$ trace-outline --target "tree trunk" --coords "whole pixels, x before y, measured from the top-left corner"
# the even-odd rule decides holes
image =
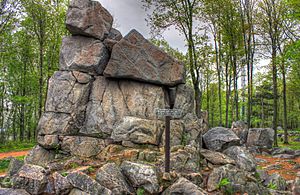
[[[277,115],[278,107],[277,102],[278,104],[277,85],[277,74],[276,57],[276,46],[273,46],[272,49],[272,67],[273,85],[273,128],[275,132],[274,135],[274,146],[277,147],[278,147],[277,136],[277,126],[278,120]]]
[[[283,123],[284,133],[284,144],[288,144],[288,139],[287,122],[287,107],[286,90],[286,80],[285,65],[284,60],[282,66],[283,85],[283,101],[284,117]]]

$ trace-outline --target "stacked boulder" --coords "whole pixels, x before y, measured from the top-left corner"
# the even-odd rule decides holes
[[[10,178],[14,188],[24,189],[30,194],[134,194],[143,191],[149,194],[156,194],[161,193],[168,188],[166,194],[186,190],[193,193],[204,192],[201,188],[189,181],[203,182],[199,171],[200,167],[198,149],[201,142],[201,134],[206,128],[205,121],[196,117],[194,113],[193,90],[184,84],[185,80],[185,74],[184,65],[151,43],[135,30],[130,31],[124,38],[118,30],[112,27],[113,17],[99,2],[87,0],[71,0],[65,24],[72,35],[63,39],[60,54],[60,69],[49,79],[45,110],[38,124],[38,144],[26,157],[25,164],[20,166]],[[159,175],[163,174],[164,157],[163,153],[165,124],[164,117],[156,115],[156,109],[169,107],[167,94],[170,87],[176,90],[176,100],[174,108],[182,111],[182,116],[171,121],[171,163],[172,171],[181,172],[165,178],[165,184]],[[18,193],[18,190],[0,189],[0,193]],[[191,186],[191,189],[184,189],[185,185]]]
[[[169,106],[165,96],[166,89],[170,87],[176,87],[177,95],[175,107],[182,110],[182,117],[172,121],[171,125],[172,131],[172,145],[179,145],[184,141],[189,144],[196,140],[202,129],[202,122],[193,114],[193,91],[183,83],[185,73],[183,64],[177,61],[147,40],[138,31],[132,30],[123,38],[120,32],[112,27],[113,19],[109,12],[97,2],[86,0],[75,0],[71,2],[67,15],[66,24],[72,36],[63,38],[60,55],[60,70],[54,73],[50,80],[45,108],[45,112],[41,118],[38,127],[39,134],[38,138],[39,148],[28,156],[27,161],[31,163],[39,163],[38,156],[53,156],[54,151],[81,157],[97,157],[104,148],[112,143],[126,146],[136,144],[150,145],[158,147],[163,145],[162,136],[164,128],[163,118],[156,115],[155,109]]]

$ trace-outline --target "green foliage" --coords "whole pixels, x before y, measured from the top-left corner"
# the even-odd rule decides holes
[[[138,188],[136,193],[138,194],[136,195],[144,195],[145,194],[145,190],[142,188]]]
[[[1,144],[0,147],[0,152],[7,152],[18,151],[29,150],[33,148],[36,144],[35,142],[15,142],[11,141],[9,142],[4,143],[6,144]]]
[[[68,174],[68,172],[63,172],[60,174],[64,177],[66,177]]]
[[[0,160],[0,172],[5,172],[7,169],[9,165],[10,161],[10,159],[2,159],[4,160]]]
[[[267,188],[275,190],[277,190],[278,187],[277,186],[275,183],[270,182],[267,187]]]
[[[218,185],[217,184],[217,188],[223,191],[224,191],[224,193],[225,195],[229,195],[233,194],[233,190],[231,184],[231,183],[228,178],[222,178]]]

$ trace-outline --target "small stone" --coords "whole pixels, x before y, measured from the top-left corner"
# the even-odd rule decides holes
[[[146,191],[152,194],[160,192],[159,191],[159,186],[156,171],[153,166],[125,161],[121,164],[121,169],[122,173],[126,176],[132,185],[137,188],[139,187],[143,187]]]
[[[191,195],[189,194],[202,195],[208,195],[208,193],[199,187],[188,180],[182,177],[181,177],[172,185],[163,192],[162,195],[176,194]]]

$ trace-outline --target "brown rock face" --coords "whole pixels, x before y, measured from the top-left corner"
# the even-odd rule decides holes
[[[74,36],[70,37],[65,37],[62,42],[61,50],[60,55],[60,70],[74,70],[88,73],[92,75],[101,75],[109,60],[109,56],[108,52],[106,48],[102,42],[93,38],[89,38],[80,36]]]
[[[74,35],[80,35],[92,37],[102,40],[108,35],[112,25],[113,19],[110,13],[106,9],[102,7],[100,3],[96,1],[86,0],[72,0],[69,7],[66,18],[66,25],[68,30]]]
[[[184,82],[184,66],[180,63],[175,60],[163,51],[157,47],[152,44],[147,40],[139,33],[135,30],[133,30],[120,41],[114,45],[111,56],[111,58],[103,74],[108,77],[132,79],[145,82],[164,85],[173,86]]]

